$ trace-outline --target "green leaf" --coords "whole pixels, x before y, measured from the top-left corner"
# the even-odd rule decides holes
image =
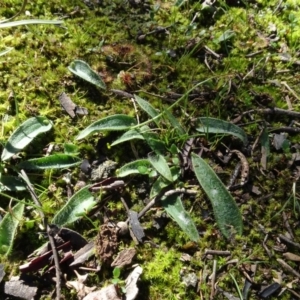
[[[134,95],[134,97],[136,101],[143,111],[144,110],[151,118],[155,118],[159,113],[148,101],[146,101],[138,96],[136,95]],[[153,120],[157,123],[158,120],[157,119]]]
[[[131,126],[136,125],[136,120],[133,118],[129,116],[121,114],[115,114],[117,115],[109,116],[107,117],[99,120],[93,123],[87,127],[82,131],[80,133],[77,137],[76,140],[78,140],[82,139],[91,134],[98,131],[116,131],[130,129]]]
[[[160,174],[169,181],[171,182],[173,181],[173,177],[172,176],[171,171],[165,159],[162,155],[154,153],[149,153],[148,156],[148,158],[151,164],[157,171]]]
[[[7,256],[10,252],[12,248],[14,239],[18,224],[19,224],[20,220],[22,217],[24,209],[24,203],[19,202],[19,203],[14,206],[11,211],[11,212],[6,213],[0,224],[0,255],[4,255]]]
[[[150,199],[151,199],[157,196],[162,190],[163,189],[170,185],[170,181],[169,181],[162,176],[159,176],[153,184],[150,193]],[[179,177],[180,173],[180,168],[175,166],[170,168],[172,174],[173,180],[174,183]]]
[[[192,153],[192,163],[194,171],[199,182],[205,192],[210,200],[211,201],[216,221],[220,230],[225,237],[229,239],[236,233],[240,235],[242,234],[242,229],[243,227],[241,214],[233,198],[219,178],[215,173],[211,167],[201,158],[195,154]]]
[[[86,186],[73,195],[57,214],[53,217],[52,223],[57,225],[62,226],[73,223],[79,219],[83,215],[87,214],[96,203],[93,196],[89,191],[89,186]]]
[[[114,279],[119,279],[121,272],[120,268],[116,267],[113,269],[113,275]]]
[[[142,134],[145,140],[149,146],[155,153],[163,155],[166,151],[165,143],[159,139],[159,135],[153,132],[146,132]]]
[[[137,129],[133,129],[128,131],[127,131],[111,144],[111,146],[114,146],[118,144],[123,143],[123,142],[132,140],[136,139],[140,139],[144,140],[144,138],[142,134]]]
[[[197,118],[198,122],[196,125],[196,130],[200,132],[210,133],[229,134],[233,135],[242,140],[245,145],[248,141],[246,133],[239,127],[229,122],[218,119],[206,117],[199,117],[201,118]]]
[[[83,160],[79,158],[72,155],[64,154],[54,154],[45,157],[32,159],[25,161],[21,162],[18,166],[18,168],[23,169],[32,170],[36,170],[55,169],[68,168],[79,164],[79,163]]]
[[[170,123],[175,130],[176,130],[179,135],[184,135],[186,133],[184,129],[178,121],[171,112],[167,109],[163,111],[165,112],[164,113],[170,122]]]
[[[0,192],[5,191],[21,191],[26,190],[26,184],[19,178],[15,176],[3,175],[1,175],[0,184]]]
[[[189,237],[192,241],[198,242],[199,240],[199,234],[197,229],[191,217],[188,212],[186,212],[184,208],[181,200],[179,196],[178,196],[174,194],[169,196],[168,196],[164,199],[161,200],[162,205],[166,211]]]
[[[49,131],[52,127],[52,122],[47,119],[48,118],[41,116],[33,117],[27,120],[18,127],[12,134],[9,138],[2,153],[1,159],[4,161],[10,158],[14,155],[19,152],[23,149],[38,135],[45,132]]]
[[[78,146],[70,143],[65,143],[64,145],[63,143],[64,153],[66,154],[73,155],[77,155],[79,154],[79,150]]]
[[[214,41],[218,43],[225,42],[235,36],[235,32],[231,30],[227,30],[222,34],[221,35],[221,36]]]
[[[98,74],[93,70],[91,68],[86,62],[79,60],[74,60],[68,68],[72,73],[85,80],[90,83],[95,85],[102,89],[106,90],[106,86],[104,82]]]
[[[149,170],[152,166],[149,161],[148,159],[139,159],[141,160],[136,160],[126,164],[119,169],[117,171],[117,176],[120,177],[124,177],[129,175],[138,174],[148,174],[149,172]]]

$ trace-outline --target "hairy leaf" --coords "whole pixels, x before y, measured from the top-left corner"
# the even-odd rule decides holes
[[[248,141],[246,133],[239,127],[229,122],[218,119],[206,117],[201,117],[197,119],[196,130],[200,132],[210,133],[229,134],[230,134],[237,137],[242,140],[245,145]]]
[[[169,196],[168,196],[164,199],[161,200],[162,205],[166,211],[189,237],[192,241],[198,242],[199,240],[199,234],[197,229],[191,217],[188,212],[186,212],[184,208],[181,200],[179,196],[174,194]]]
[[[79,164],[83,160],[79,158],[72,155],[64,154],[54,154],[45,157],[32,159],[25,161],[21,162],[18,166],[20,169],[35,170],[55,169],[64,168],[68,168]]]
[[[128,131],[127,131],[123,134],[116,140],[110,145],[113,146],[114,146],[118,144],[123,143],[123,142],[132,140],[136,139],[140,139],[144,140],[144,138],[142,134],[137,129],[133,129]]]
[[[26,190],[26,184],[19,178],[17,176],[1,175],[0,182],[0,192],[3,191],[21,191]]]
[[[197,155],[192,153],[192,163],[194,171],[199,182],[205,192],[210,200],[212,205],[217,224],[220,230],[225,237],[229,239],[236,233],[238,234],[242,234],[242,229],[243,227],[241,214],[233,198],[219,178],[212,169],[202,158]]]
[[[12,248],[15,235],[17,228],[18,225],[22,217],[24,209],[24,203],[19,202],[19,203],[14,206],[11,210],[11,211],[6,213],[0,224],[0,255],[5,255],[5,256],[9,254]]]
[[[52,122],[45,117],[41,116],[36,116],[38,117],[33,117],[27,120],[18,127],[12,134],[9,138],[2,153],[1,159],[4,161],[10,158],[14,155],[19,152],[23,149],[38,135],[42,133],[46,132],[50,130],[52,126]]]
[[[91,68],[86,62],[79,60],[74,60],[68,68],[72,73],[85,80],[90,83],[95,85],[102,89],[106,90],[106,86],[104,82],[98,74],[93,70]]]
[[[109,116],[105,118],[99,120],[93,123],[87,127],[82,131],[80,133],[77,137],[76,140],[78,140],[82,139],[95,132],[100,131],[116,131],[130,129],[130,127],[136,124],[136,120],[133,118],[129,116],[121,114],[116,114],[118,115]]]
[[[164,156],[151,152],[153,153],[148,154],[148,158],[151,164],[154,168],[160,174],[169,181],[172,182],[173,180],[173,179],[170,168],[169,167],[166,160],[165,160]]]
[[[166,110],[165,108],[164,113],[168,119],[173,128],[176,130],[179,135],[184,135],[186,133],[184,129],[172,113],[167,109]]]
[[[134,95],[134,97],[136,101],[141,108],[142,109],[152,118],[155,118],[159,113],[149,102],[143,99],[136,95]],[[157,121],[157,118],[156,120],[153,121]]]
[[[57,214],[53,217],[52,223],[58,226],[62,226],[64,225],[73,223],[89,211],[96,203],[93,196],[89,191],[89,186],[86,186],[73,195]]]
[[[117,173],[118,177],[123,177],[134,174],[148,174],[149,172],[149,170],[152,166],[149,161],[148,159],[139,159],[141,160],[136,160],[126,164],[119,169],[118,168]]]
[[[162,190],[163,189],[170,185],[170,181],[169,181],[162,176],[159,176],[153,184],[150,193],[150,199],[151,199],[157,196]],[[179,176],[180,172],[180,168],[175,166],[170,168],[172,174],[173,180],[173,182],[177,180]]]

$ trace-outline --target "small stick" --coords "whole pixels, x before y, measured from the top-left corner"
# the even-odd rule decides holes
[[[289,223],[288,220],[287,216],[285,212],[282,213],[282,214],[285,227],[286,227],[292,239],[294,240],[294,235],[291,228]]]
[[[53,236],[51,232],[51,229],[48,224],[47,227],[47,232],[53,255],[55,267],[56,275],[56,299],[59,300],[61,299],[61,272],[59,264],[59,260],[57,251]]]
[[[289,265],[286,262],[281,259],[277,259],[277,260],[281,266],[291,273],[299,278],[300,278],[300,273],[299,273],[295,270]]]
[[[279,234],[279,238],[289,244],[295,247],[300,248],[300,244],[297,243],[292,241],[292,240],[281,234]]]
[[[21,170],[19,174],[21,178],[25,181],[27,189],[29,192],[35,204],[38,208],[38,212],[42,220],[44,228],[46,228],[46,223],[45,216],[42,210],[42,205],[38,198],[37,194],[36,194],[28,177],[24,170]]]
[[[205,253],[203,254],[208,255],[210,255],[208,254],[213,255],[226,256],[230,256],[231,254],[231,252],[226,250],[227,251],[217,250],[205,249]]]
[[[213,271],[211,277],[211,288],[210,299],[212,300],[214,299],[215,291],[215,284],[217,269],[217,262],[215,259],[213,262]]]

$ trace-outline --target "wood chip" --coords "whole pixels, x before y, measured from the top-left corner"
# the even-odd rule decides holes
[[[74,118],[76,116],[75,112],[76,104],[72,101],[70,97],[68,97],[66,93],[65,94],[64,92],[59,95],[59,99],[60,103],[63,108],[71,118]]]
[[[136,253],[136,250],[133,248],[128,248],[130,249],[125,249],[120,252],[112,263],[111,266],[114,267],[123,267],[132,263],[132,260]]]

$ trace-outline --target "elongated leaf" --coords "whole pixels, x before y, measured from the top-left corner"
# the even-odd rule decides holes
[[[5,23],[1,23],[0,25],[0,29],[2,28],[6,28],[18,26],[22,25],[39,24],[57,25],[59,25],[63,24],[63,21],[57,20],[47,20],[35,19],[31,19],[29,20],[22,20],[10,22]]]
[[[8,140],[2,153],[1,159],[4,161],[10,158],[14,155],[19,152],[23,149],[38,135],[42,133],[46,132],[50,130],[52,126],[52,122],[47,119],[48,118],[41,116],[33,117],[27,120],[18,127],[12,134]]]
[[[135,139],[139,139],[144,140],[144,138],[142,134],[136,129],[132,129],[132,130],[127,131],[111,144],[111,146],[114,146],[118,144],[122,143],[126,141],[134,140]]]
[[[171,182],[173,181],[173,177],[172,176],[171,171],[165,159],[162,155],[154,153],[150,153],[148,156],[148,158],[151,164],[157,171],[160,174],[169,181]]]
[[[115,114],[117,115],[109,116],[107,117],[99,120],[93,123],[87,127],[82,131],[80,133],[77,137],[76,140],[78,140],[82,139],[91,134],[98,131],[116,131],[129,129],[132,126],[136,124],[136,120],[133,118],[129,116],[121,114]]]
[[[72,73],[85,80],[90,83],[95,85],[102,89],[106,90],[106,86],[104,82],[98,74],[93,70],[91,68],[86,62],[79,60],[74,60],[68,68]]]
[[[117,172],[118,177],[125,177],[129,175],[138,174],[148,174],[150,171],[152,166],[148,159],[139,159],[141,160],[136,160],[126,164],[120,168]]]
[[[164,113],[170,122],[170,123],[175,130],[176,130],[179,135],[182,135],[186,133],[184,129],[178,121],[170,111],[166,109],[165,111],[164,109]]]
[[[35,170],[55,169],[64,168],[68,168],[79,164],[79,163],[83,160],[79,158],[72,155],[64,154],[55,154],[44,157],[32,159],[25,161],[21,162],[18,166],[20,169]]]
[[[165,143],[161,140],[160,139],[157,133],[151,132],[146,132],[142,134],[145,140],[149,146],[154,152],[158,154],[163,155],[166,151]]]
[[[96,203],[93,196],[89,191],[89,186],[86,186],[73,195],[63,207],[54,217],[51,223],[61,226],[75,222],[77,220],[89,211]]]
[[[234,233],[242,234],[242,229],[243,227],[241,214],[233,198],[219,178],[215,173],[211,167],[201,158],[195,154],[192,154],[192,163],[194,171],[199,182],[205,192],[210,200],[211,201],[216,221],[220,230],[225,237],[230,239]]]
[[[19,178],[15,176],[1,175],[0,182],[0,192],[3,191],[21,191],[26,190],[26,184]]]
[[[139,106],[152,118],[155,118],[159,113],[149,102],[143,99],[136,95],[134,95],[134,97]],[[156,118],[155,122],[159,121]]]
[[[190,215],[186,212],[184,208],[181,200],[179,196],[173,194],[167,197],[161,201],[162,205],[166,211],[189,237],[192,241],[198,242],[199,240],[199,234],[197,229]]]
[[[151,199],[157,196],[162,190],[163,189],[170,185],[170,181],[169,181],[162,176],[159,176],[153,184],[150,193],[150,199]],[[180,174],[180,168],[175,166],[170,168],[172,174],[173,180],[173,182],[177,180]]]
[[[14,239],[18,224],[22,217],[24,209],[24,204],[20,202],[14,206],[11,211],[6,214],[2,220],[0,224],[0,255],[8,255],[10,252],[12,248]]]
[[[211,133],[229,134],[237,137],[242,140],[245,145],[248,141],[246,133],[239,127],[229,122],[218,119],[206,117],[199,117],[198,120],[196,130],[200,132]]]

